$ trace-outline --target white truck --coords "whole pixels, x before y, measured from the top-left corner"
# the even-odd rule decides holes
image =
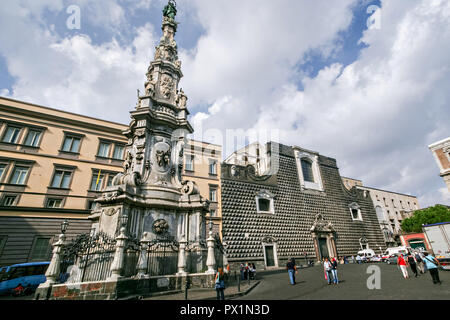
[[[450,222],[440,223],[427,225],[423,225],[423,229],[430,244],[433,251],[434,255],[439,262],[444,270],[450,270]]]

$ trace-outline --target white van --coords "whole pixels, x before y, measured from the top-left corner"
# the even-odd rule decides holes
[[[371,258],[375,256],[376,255],[374,251],[375,250],[369,249],[364,249],[366,250],[362,250],[358,252],[359,257],[360,256],[364,256],[368,258]]]
[[[382,258],[385,259],[386,259],[392,255],[397,255],[401,253],[402,254],[408,254],[408,248],[405,246],[398,246],[400,247],[387,248],[387,249],[384,254]]]

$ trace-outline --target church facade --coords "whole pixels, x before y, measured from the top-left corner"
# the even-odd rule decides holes
[[[230,158],[235,160],[231,163],[223,163],[221,172],[222,194],[223,237],[227,247],[227,257],[231,265],[236,266],[243,262],[255,263],[258,269],[284,266],[289,258],[303,259],[307,258],[319,261],[326,257],[338,257],[356,255],[361,249],[372,249],[377,253],[386,248],[384,240],[369,191],[353,188],[349,191],[342,182],[336,160],[302,148],[288,146],[272,142],[261,148],[264,152],[258,152],[264,160],[255,160],[267,164],[266,172],[260,175],[251,164],[246,166],[239,164],[239,152]]]

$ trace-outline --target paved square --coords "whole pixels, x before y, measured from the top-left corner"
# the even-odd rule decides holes
[[[338,277],[341,283],[337,285],[327,285],[322,267],[300,269],[296,278],[297,284],[294,286],[290,285],[287,272],[272,274],[259,273],[259,279],[262,279],[261,283],[247,295],[237,299],[244,300],[287,300],[310,299],[319,300],[323,299],[334,300],[407,300],[450,299],[450,271],[440,271],[439,273],[442,284],[434,284],[429,273],[421,275],[417,278],[404,279],[396,265],[388,265],[384,263],[377,264],[356,264],[342,265],[338,266]],[[368,290],[367,281],[371,275],[366,272],[369,266],[379,266],[381,273],[381,290]],[[412,275],[411,271],[408,267],[408,273]]]

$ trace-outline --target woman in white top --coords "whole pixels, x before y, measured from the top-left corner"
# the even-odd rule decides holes
[[[324,265],[325,278],[327,281],[329,286],[331,284],[332,278],[332,266],[328,258],[325,258]]]

